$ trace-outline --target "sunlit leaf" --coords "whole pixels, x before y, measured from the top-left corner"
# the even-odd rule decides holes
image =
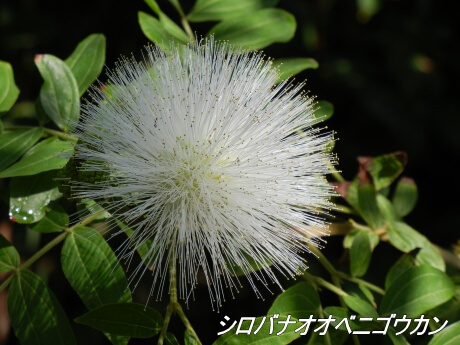
[[[240,16],[238,18],[226,20],[211,28],[208,35],[214,35],[217,40],[227,40],[232,44],[248,49],[254,50],[263,48],[275,42],[288,42],[294,35],[296,27],[296,22],[293,15],[283,10],[277,9],[264,9],[258,11]]]
[[[418,198],[418,191],[417,186],[413,180],[408,178],[403,178],[397,183],[395,191],[392,199],[396,212],[402,217],[403,217],[410,213],[414,208],[417,202]]]
[[[87,37],[77,45],[76,49],[72,53],[65,61],[65,62],[72,72],[78,85],[79,96],[83,95],[90,85],[94,82],[101,72],[103,68],[105,59],[105,49],[106,43],[105,36],[101,34],[92,34]]]
[[[456,345],[460,343],[460,321],[450,325],[444,329],[440,332],[434,335],[432,340],[427,344],[430,345]],[[441,325],[438,326],[441,327]]]
[[[37,55],[35,58],[35,63],[40,73],[44,80],[40,93],[40,100],[44,110],[54,123],[65,132],[69,132],[74,129],[78,121],[80,109],[79,90],[77,82],[70,68],[63,61],[52,55]]]
[[[55,137],[51,137],[38,143],[34,146],[23,156],[21,160],[6,169],[0,173],[0,178],[19,176],[28,176],[51,170],[60,169],[64,167],[73,152],[74,143],[69,141],[63,141]]]
[[[381,313],[385,315],[395,314],[400,315],[405,315],[409,318],[418,316],[439,305],[447,301],[454,296],[455,290],[454,285],[447,275],[439,270],[427,265],[417,267],[413,267],[407,270],[403,273],[391,284],[382,300],[380,307]]]
[[[19,94],[19,90],[16,85],[14,79],[13,70],[10,64],[4,61],[0,61],[0,115],[10,110],[11,107],[13,106],[17,99]]]
[[[22,129],[8,132],[0,134],[0,172],[21,157],[24,153],[38,141],[43,134],[43,129],[39,128],[32,128],[28,129]]]
[[[298,319],[303,318],[307,315],[311,315],[318,316],[321,308],[319,296],[315,287],[305,282],[301,282],[281,293],[275,300],[267,314],[268,315],[280,314],[285,315],[290,315],[293,317]]]
[[[278,0],[234,0],[230,1],[226,0],[197,0],[191,11],[187,16],[187,19],[192,22],[214,21],[218,21],[237,18],[243,15],[254,12],[261,9],[275,5]]]

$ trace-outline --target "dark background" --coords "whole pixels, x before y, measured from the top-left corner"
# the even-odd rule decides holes
[[[339,168],[347,179],[352,179],[357,171],[356,156],[373,156],[400,150],[407,152],[409,160],[404,175],[414,178],[419,188],[419,202],[413,213],[407,217],[408,223],[439,245],[447,247],[459,239],[458,218],[458,197],[460,190],[456,165],[460,144],[460,103],[457,86],[460,73],[458,18],[455,1],[416,0],[382,0],[379,11],[372,17],[359,12],[355,0],[281,0],[277,6],[295,14],[298,26],[294,40],[286,44],[276,44],[263,50],[273,58],[298,57],[314,57],[319,63],[319,69],[306,71],[296,77],[300,80],[307,79],[307,88],[320,99],[331,101],[335,107],[335,114],[327,123],[328,128],[337,132],[336,152],[340,160]],[[107,38],[107,64],[110,68],[120,55],[137,54],[147,41],[137,23],[137,11],[152,12],[142,1],[83,0],[79,1],[25,0],[0,0],[0,58],[13,64],[16,82],[21,91],[19,101],[34,101],[38,94],[42,81],[33,61],[35,54],[48,53],[65,59],[82,39],[92,33],[104,33]],[[220,327],[218,323],[226,315],[233,317],[262,315],[269,309],[270,301],[256,301],[249,287],[245,286],[235,300],[228,300],[220,313],[210,312],[206,288],[197,289],[197,302],[191,302],[189,313],[198,332],[206,343],[211,343]],[[56,278],[49,283],[72,318],[85,312],[78,298],[69,288],[56,267]],[[384,244],[379,246],[373,258],[370,274],[378,277],[399,254]],[[341,238],[331,238],[325,252],[333,262],[341,257]],[[83,343],[94,344],[105,341],[95,333],[77,325],[79,336]],[[160,7],[176,21],[178,17],[166,0],[158,0]],[[210,27],[209,23],[191,25],[200,34],[205,34]],[[142,287],[137,295],[138,302],[145,303],[144,291]],[[193,1],[182,1],[186,10],[191,8]],[[17,344],[11,336],[8,344]],[[271,294],[266,292],[267,299],[272,300]],[[165,305],[151,304],[161,309]],[[313,261],[312,270],[317,270]]]

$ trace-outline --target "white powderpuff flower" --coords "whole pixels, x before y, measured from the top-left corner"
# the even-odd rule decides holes
[[[331,208],[329,199],[334,193],[325,178],[335,161],[334,156],[327,153],[326,146],[332,140],[332,135],[310,127],[318,121],[314,116],[315,102],[301,91],[303,84],[276,83],[279,73],[261,53],[245,52],[210,39],[185,46],[173,46],[167,54],[154,47],[147,47],[144,62],[122,59],[108,75],[111,95],[98,88],[92,88],[93,100],[83,107],[81,120],[77,130],[80,139],[74,157],[82,162],[80,169],[91,172],[104,172],[108,176],[104,181],[92,182],[72,181],[71,186],[76,197],[94,199],[134,231],[118,251],[122,258],[131,259],[139,246],[149,242],[148,253],[130,278],[138,280],[150,267],[153,276],[152,295],[157,288],[157,297],[161,294],[170,264],[177,266],[179,297],[189,300],[200,276],[206,280],[213,305],[219,306],[224,297],[224,287],[236,292],[240,286],[235,270],[243,271],[255,292],[261,296],[255,280],[279,285],[275,270],[288,277],[298,275],[307,267],[302,253],[309,252],[307,243],[319,244],[316,237],[327,234],[327,224],[322,220]]]

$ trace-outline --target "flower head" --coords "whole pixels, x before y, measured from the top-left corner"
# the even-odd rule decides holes
[[[162,290],[168,265],[177,265],[180,296],[188,300],[200,274],[204,274],[212,300],[219,304],[224,295],[224,286],[235,292],[239,287],[236,269],[243,272],[259,296],[254,280],[279,283],[274,271],[292,277],[307,267],[302,252],[308,252],[307,244],[328,231],[322,217],[331,206],[328,200],[333,193],[325,178],[334,159],[326,150],[326,145],[332,138],[330,133],[325,134],[311,127],[316,123],[313,100],[301,92],[302,84],[295,86],[285,83],[276,84],[279,72],[259,53],[244,52],[210,39],[186,46],[171,46],[170,52],[164,53],[153,47],[147,47],[144,62],[123,59],[109,75],[111,93],[93,88],[93,101],[84,106],[82,120],[78,127],[80,139],[75,156],[81,163],[80,170],[92,172],[104,172],[107,177],[99,182],[72,182],[72,189],[77,196],[98,201],[117,218],[132,228],[133,233],[120,249],[121,257],[130,258],[141,245],[149,245],[143,264],[135,270],[134,276],[142,275],[151,266],[153,278],[152,294],[158,286]]]

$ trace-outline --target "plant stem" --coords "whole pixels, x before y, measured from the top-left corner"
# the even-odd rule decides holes
[[[181,23],[184,29],[191,40],[193,41],[195,40],[195,36],[190,26],[186,16],[178,0],[169,0],[170,2],[175,8],[179,14],[181,18]]]
[[[55,136],[60,138],[64,140],[76,142],[78,141],[78,137],[75,136],[70,134],[55,130],[44,127],[32,126],[24,126],[17,125],[13,126],[9,126],[3,129],[5,130],[18,129],[27,129],[42,128],[44,131],[45,136]]]
[[[190,322],[186,316],[178,300],[177,294],[176,263],[173,252],[171,255],[169,265],[170,287],[170,301],[167,307],[163,325],[158,341],[158,345],[163,345],[166,335],[170,320],[172,315],[176,313],[182,321],[187,331],[192,334],[196,341],[198,345],[202,345],[202,344],[197,335]]]
[[[365,286],[371,290],[381,295],[385,295],[385,290],[373,284],[366,281],[349,275],[339,271],[337,271],[337,275],[341,278],[355,283],[358,284]]]

